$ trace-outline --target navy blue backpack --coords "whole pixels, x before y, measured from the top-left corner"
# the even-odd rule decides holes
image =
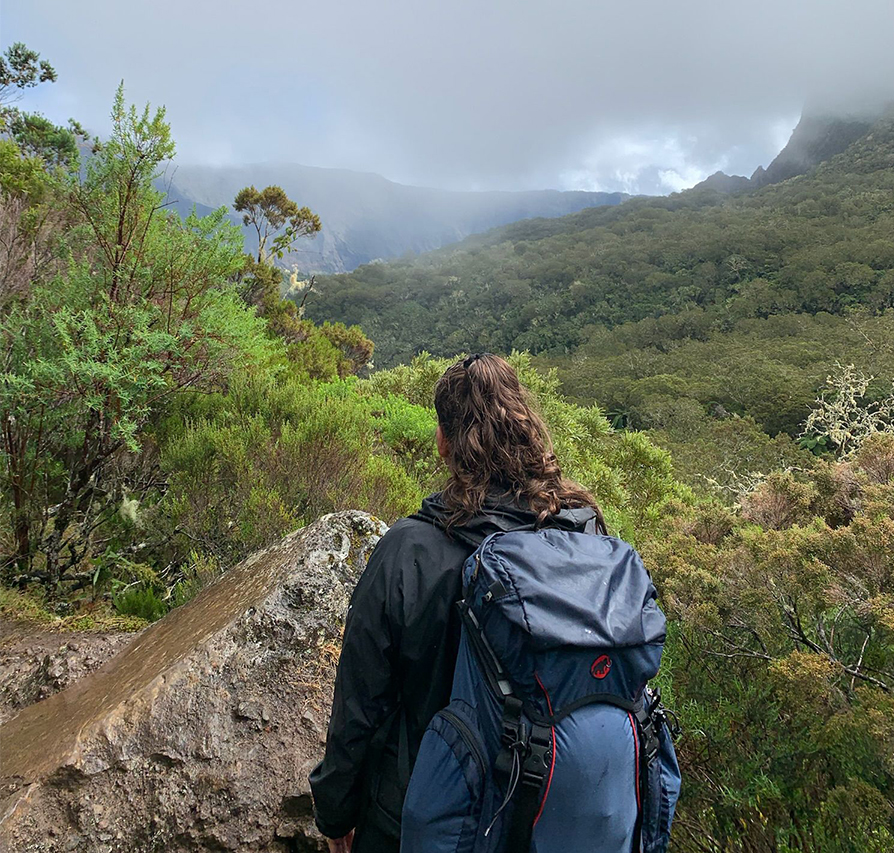
[[[658,671],[667,626],[649,576],[634,548],[614,537],[553,529],[527,530],[496,533],[485,539],[463,568],[462,632],[450,704],[433,718],[421,742],[402,812],[401,853],[665,853],[681,781],[668,723],[669,714],[646,684]]]

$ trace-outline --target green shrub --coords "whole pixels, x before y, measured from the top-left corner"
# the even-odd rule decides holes
[[[775,473],[766,479],[735,509],[715,503],[680,508],[653,522],[642,549],[671,623],[664,666],[671,669],[674,707],[683,722],[684,736],[678,747],[685,777],[675,842],[679,850],[713,849],[736,853],[881,851],[891,849],[894,803],[894,601],[891,591],[894,580],[894,486],[886,473],[894,468],[894,445],[881,435],[856,460],[819,467],[815,473]]]
[[[151,622],[157,620],[167,613],[168,607],[152,586],[140,585],[129,587],[113,595],[112,601],[117,612],[123,616],[133,616]]]
[[[170,532],[172,542],[199,548],[225,566],[327,512],[350,508],[364,509],[389,521],[416,508],[422,496],[418,477],[424,454],[419,441],[419,424],[425,415],[393,400],[378,411],[375,402],[359,394],[354,380],[314,384],[296,377],[254,377],[235,382],[229,394],[202,404],[203,416],[166,435],[160,462],[169,479],[169,491],[153,511],[157,524]]]
[[[171,607],[179,606],[188,602],[206,586],[222,574],[219,564],[207,555],[196,551],[192,551],[186,564],[180,567],[179,574],[179,579],[174,585],[171,592],[170,601]]]

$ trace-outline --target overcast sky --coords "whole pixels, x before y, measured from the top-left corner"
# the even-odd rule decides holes
[[[562,188],[664,193],[686,188],[717,169],[745,175],[770,161],[788,137],[805,102],[842,108],[894,91],[894,0],[435,0],[242,0],[0,0],[0,44],[22,40],[56,65],[60,82],[33,91],[23,104],[60,121],[74,115],[94,132],[104,133],[114,90],[123,77],[129,100],[166,104],[182,162],[219,164],[281,161],[373,171],[402,182],[461,189]]]

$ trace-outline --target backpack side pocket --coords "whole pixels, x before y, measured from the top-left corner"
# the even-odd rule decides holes
[[[452,702],[448,707],[435,715],[424,734],[411,778],[402,813],[401,853],[471,853],[480,821],[486,774],[486,754],[482,740],[475,724],[464,711],[464,703]]]

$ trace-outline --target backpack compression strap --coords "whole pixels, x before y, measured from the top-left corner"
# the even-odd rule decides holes
[[[522,766],[515,807],[506,835],[506,850],[527,853],[530,849],[535,821],[545,793],[544,788],[547,782],[553,758],[551,729],[534,724],[527,745],[527,755]]]

